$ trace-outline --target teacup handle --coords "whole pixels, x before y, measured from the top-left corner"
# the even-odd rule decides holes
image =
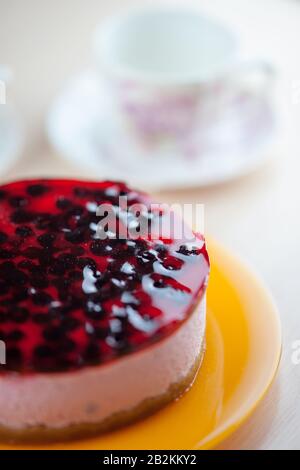
[[[263,93],[268,92],[270,87],[274,81],[276,75],[276,71],[272,64],[266,60],[262,59],[247,60],[249,61],[240,62],[229,72],[223,77],[229,81],[229,82],[236,83],[237,87],[236,90],[241,88],[241,85],[246,84],[250,85],[252,90],[259,91]]]

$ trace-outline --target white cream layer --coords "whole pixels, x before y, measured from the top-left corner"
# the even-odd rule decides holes
[[[157,397],[167,392],[170,386],[183,380],[194,365],[201,351],[205,330],[205,298],[204,296],[189,318],[173,333],[161,341],[143,350],[124,357],[101,366],[88,367],[78,371],[58,374],[38,374],[23,376],[16,374],[10,374],[0,375],[0,425],[18,429],[33,426],[43,426],[58,428],[81,423],[99,423],[115,413],[133,409],[146,399]]]

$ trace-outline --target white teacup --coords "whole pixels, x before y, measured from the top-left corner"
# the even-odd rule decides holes
[[[175,143],[190,136],[203,121],[212,120],[216,117],[222,107],[230,101],[247,77],[260,76],[255,85],[265,92],[272,76],[272,68],[266,62],[258,61],[245,63],[238,60],[237,53],[237,39],[229,29],[191,9],[158,6],[131,10],[107,19],[96,31],[94,39],[94,48],[97,62],[101,75],[108,79],[117,109],[123,119],[144,142],[160,144],[166,140]]]

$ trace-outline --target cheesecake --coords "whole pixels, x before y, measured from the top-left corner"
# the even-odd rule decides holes
[[[209,272],[209,262],[203,235],[194,233],[170,207],[155,203],[144,193],[131,189],[124,183],[109,181],[98,182],[50,179],[39,179],[13,182],[0,186],[0,339],[3,359],[0,366],[0,438],[19,442],[54,441],[83,437],[112,430],[146,416],[179,397],[191,387],[201,363],[205,347],[205,295]]]

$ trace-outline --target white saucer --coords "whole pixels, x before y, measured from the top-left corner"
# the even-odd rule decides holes
[[[181,148],[176,152],[165,149],[159,153],[151,149],[146,149],[127,133],[115,117],[106,89],[92,71],[86,71],[71,80],[65,89],[53,104],[47,119],[47,133],[54,147],[67,158],[88,171],[92,172],[95,178],[103,178],[122,179],[136,186],[154,190],[215,184],[249,172],[265,161],[270,155],[268,148],[275,134],[275,119],[271,103],[268,98],[247,91],[241,92],[233,104],[225,109],[214,123],[199,126],[196,145],[197,151],[193,153],[191,148]]]
[[[20,127],[14,112],[10,106],[6,104],[0,104],[0,170],[1,174],[6,172],[16,161],[19,155],[21,146],[23,140]]]

